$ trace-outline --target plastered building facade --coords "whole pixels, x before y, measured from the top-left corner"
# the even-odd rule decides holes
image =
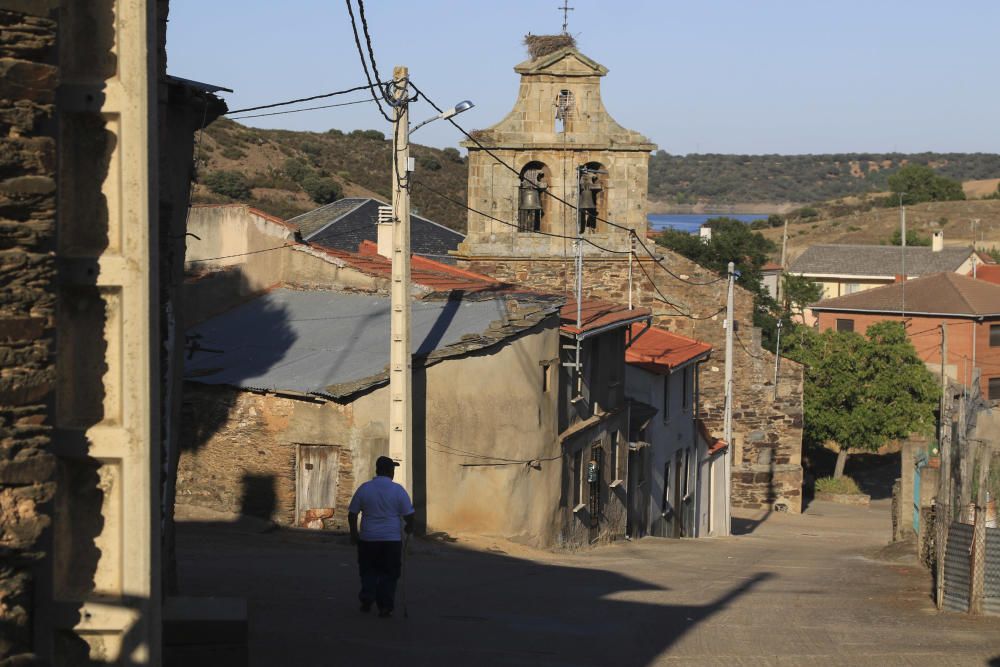
[[[478,140],[462,142],[469,152],[468,236],[455,253],[460,265],[503,281],[569,294],[575,291],[575,261],[572,238],[577,235],[577,211],[563,203],[577,204],[576,168],[590,165],[608,173],[598,175],[602,189],[596,197],[597,224],[582,233],[590,243],[583,244],[583,297],[626,303],[652,308],[654,323],[677,333],[710,343],[718,353],[702,374],[699,415],[712,433],[722,433],[724,405],[723,373],[725,281],[715,281],[719,276],[646,238],[646,214],[649,152],[657,147],[638,133],[619,126],[605,110],[600,93],[600,81],[609,71],[573,47],[565,47],[515,66],[522,79],[514,109],[496,125],[470,134]],[[753,327],[753,294],[736,283],[735,318],[739,339],[734,351],[734,421],[732,505],[755,509],[781,508],[796,512],[801,509],[802,387],[802,366],[784,358],[779,365],[776,393],[773,354],[761,348]],[[546,175],[538,227],[523,224],[521,192],[530,165]],[[630,230],[635,230],[636,255],[629,261]]]

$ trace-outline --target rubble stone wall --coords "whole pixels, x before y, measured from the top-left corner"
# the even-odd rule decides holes
[[[55,334],[55,266],[56,174],[55,101],[59,72],[56,63],[56,21],[48,16],[48,2],[38,2],[33,9],[39,16],[0,8],[0,237],[0,431],[0,653],[0,661],[24,659],[34,651],[32,633],[34,594],[41,562],[48,552],[46,529],[51,521],[51,502],[55,489],[55,458],[51,453],[50,398],[55,376],[53,353]]]
[[[801,510],[802,469],[801,465],[803,376],[801,365],[783,358],[780,363],[777,398],[774,391],[774,355],[759,347],[759,335],[752,326],[753,294],[737,286],[735,298],[736,341],[734,345],[734,434],[732,506],[766,510],[776,506],[796,513]],[[714,348],[711,358],[701,370],[700,415],[713,434],[723,434],[725,329],[726,282],[715,273],[675,253],[646,243],[677,277],[672,276],[649,260],[632,262],[633,305],[652,308],[655,324],[680,334],[711,343]],[[497,258],[468,259],[459,265],[507,281],[539,289],[572,294],[574,289],[574,258],[568,257],[523,259]],[[584,260],[584,296],[627,303],[629,294],[629,263],[626,257],[605,258]],[[676,306],[664,304],[661,295]]]

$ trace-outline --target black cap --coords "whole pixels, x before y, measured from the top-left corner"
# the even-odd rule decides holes
[[[389,472],[395,467],[400,464],[385,456],[379,456],[375,464],[376,473]]]

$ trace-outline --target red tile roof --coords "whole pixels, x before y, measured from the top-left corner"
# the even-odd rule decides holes
[[[701,435],[708,445],[708,454],[712,455],[724,449],[728,446],[724,440],[711,435],[705,423],[700,419],[696,419],[696,425]]]
[[[486,276],[468,271],[423,257],[412,255],[411,260],[411,278],[412,282],[430,289],[435,292],[463,291],[468,292],[480,292],[490,290],[501,290],[511,287]],[[310,243],[309,247],[339,259],[353,268],[366,274],[384,278],[391,278],[391,261],[376,252],[370,255],[372,248],[363,244],[358,254]]]
[[[575,298],[570,297],[560,312],[563,332],[575,335],[587,332],[618,323],[624,324],[641,317],[648,317],[652,314],[650,308],[636,308],[630,309],[626,306],[596,299],[583,299],[581,306],[581,326],[577,329],[577,306]]]
[[[824,300],[810,306],[813,311],[838,311],[898,313],[905,309],[906,315],[1000,316],[1000,286],[951,272],[942,272],[919,278]]]
[[[632,325],[631,331],[634,341],[626,350],[626,362],[655,373],[666,374],[675,368],[710,352],[713,348],[710,344],[673,333],[659,327],[651,327],[643,333],[644,327],[638,323]]]
[[[976,269],[976,277],[977,279],[1000,285],[1000,265],[992,264],[987,265],[979,265]],[[972,276],[972,271],[968,275]]]
[[[766,262],[761,268],[762,271],[782,271],[782,266],[774,262]]]

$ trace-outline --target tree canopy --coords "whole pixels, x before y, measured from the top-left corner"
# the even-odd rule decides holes
[[[918,164],[908,164],[900,169],[888,178],[889,190],[897,195],[902,194],[902,203],[908,205],[931,201],[941,201],[964,200],[965,195],[960,182],[938,174],[929,166]],[[895,202],[898,197],[891,197],[890,201]]]
[[[891,440],[904,438],[915,432],[929,433],[933,431],[938,395],[937,381],[917,355],[901,324],[897,322],[880,322],[869,327],[865,336],[852,332],[827,331],[818,333],[804,327],[797,328],[790,337],[788,356],[805,364],[804,412],[804,436],[813,444],[835,442],[842,451],[875,451]]]

